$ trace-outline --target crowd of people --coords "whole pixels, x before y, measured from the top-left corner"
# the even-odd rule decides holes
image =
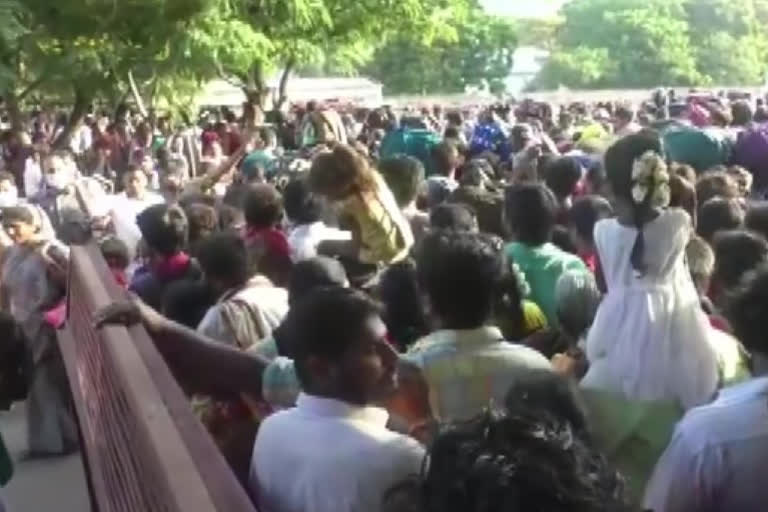
[[[756,476],[768,467],[768,346],[759,326],[768,313],[768,133],[764,99],[693,93],[684,98],[659,90],[645,102],[551,105],[531,101],[471,108],[340,109],[313,103],[259,120],[224,109],[205,113],[197,125],[175,130],[167,118],[138,116],[121,107],[113,117],[88,116],[64,146],[47,113],[31,112],[26,132],[9,132],[2,141],[4,171],[0,172],[2,349],[0,388],[4,403],[27,398],[30,456],[57,456],[78,449],[77,429],[55,331],[65,323],[68,246],[96,242],[127,300],[96,312],[97,325],[143,323],[240,482],[263,512],[630,511],[760,511],[768,495]]]

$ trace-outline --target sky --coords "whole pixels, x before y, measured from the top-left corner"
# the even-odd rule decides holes
[[[521,17],[542,17],[555,14],[565,0],[481,0],[481,2],[490,13],[500,15],[507,15]]]

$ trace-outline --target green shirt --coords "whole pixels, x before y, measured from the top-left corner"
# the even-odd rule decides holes
[[[559,325],[556,316],[555,289],[557,282],[561,275],[567,271],[573,270],[588,271],[587,267],[581,259],[574,255],[567,253],[550,243],[534,247],[517,242],[512,242],[506,246],[506,253],[511,263],[517,263],[524,274],[530,287],[530,293],[527,298],[536,303],[544,313],[550,325],[555,326]]]

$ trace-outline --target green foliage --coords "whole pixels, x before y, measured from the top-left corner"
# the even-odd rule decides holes
[[[511,71],[513,54],[517,45],[516,26],[509,20],[488,15],[476,8],[464,18],[457,19],[454,26],[455,36],[442,37],[431,41],[420,38],[418,34],[403,33],[393,38],[376,51],[372,60],[364,72],[382,82],[388,94],[439,92],[446,93],[462,92],[468,87],[487,87],[491,92],[500,93],[505,89],[505,80]]]
[[[540,88],[555,88],[562,85],[577,88],[655,87],[661,85],[752,85],[760,83],[766,69],[765,63],[768,52],[768,0],[571,0],[561,9],[562,23],[553,32],[552,56],[533,86]]]

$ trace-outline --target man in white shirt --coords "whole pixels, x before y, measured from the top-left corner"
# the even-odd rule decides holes
[[[124,242],[128,247],[131,260],[135,255],[137,246],[141,238],[141,233],[136,222],[137,215],[149,207],[164,202],[162,196],[147,190],[147,177],[139,168],[131,168],[123,176],[125,191],[115,196],[108,212],[116,237]]]
[[[647,487],[644,508],[657,512],[724,511],[755,512],[765,510],[768,502],[768,488],[761,478],[768,470],[768,345],[764,331],[764,320],[768,315],[768,266],[764,266],[748,277],[744,285],[732,302],[729,319],[737,337],[752,354],[753,379],[722,390],[713,403],[690,410],[679,424],[669,446],[658,463],[653,476]]]
[[[388,413],[374,405],[394,390],[397,355],[385,339],[386,331],[375,304],[359,292],[339,287],[312,291],[292,308],[283,327],[290,331],[290,348],[304,392],[300,395],[296,408],[274,414],[262,423],[255,444],[251,466],[250,487],[262,509],[271,512],[377,512],[381,510],[383,496],[393,485],[420,472],[425,451],[415,440],[386,429]]]

